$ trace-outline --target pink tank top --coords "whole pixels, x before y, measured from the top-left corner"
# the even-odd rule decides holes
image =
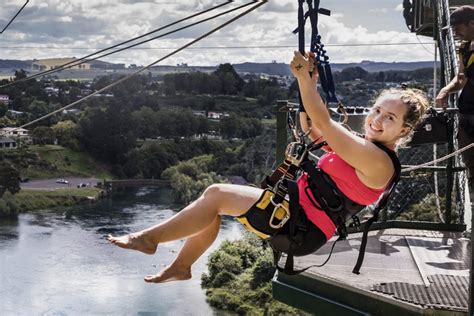
[[[385,189],[373,189],[368,187],[360,181],[354,168],[341,159],[335,152],[328,152],[319,159],[318,166],[329,175],[342,193],[355,202],[362,205],[369,205],[375,203]],[[304,192],[304,188],[308,185],[307,175],[305,172],[297,181],[299,192],[299,202],[308,218],[312,222],[323,232],[328,240],[335,234],[336,227],[330,218],[322,209],[315,207]],[[313,196],[311,200],[315,201]]]

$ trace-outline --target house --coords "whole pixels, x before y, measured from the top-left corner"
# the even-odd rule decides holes
[[[8,138],[15,139],[16,142],[20,141],[27,144],[32,144],[32,139],[29,135],[29,131],[27,130],[28,129],[11,127],[1,128],[0,135],[1,135]]]
[[[8,95],[0,94],[0,102],[3,103],[7,104],[11,101],[10,100]]]
[[[54,95],[58,95],[59,91],[59,89],[54,87],[45,87],[44,89],[45,91],[49,96]]]
[[[18,147],[17,144],[17,142],[13,139],[5,137],[0,137],[0,150],[4,150],[15,149]]]
[[[208,112],[207,118],[210,119],[220,120],[221,119],[225,117],[228,117],[229,115],[228,113],[214,112]]]
[[[195,116],[206,117],[206,111],[201,111],[195,110],[197,111],[193,111],[193,113]]]
[[[8,114],[13,118],[17,118],[22,116],[25,115],[25,112],[12,110],[8,110],[7,113]]]
[[[62,111],[62,114],[66,115],[68,114],[75,115],[77,116],[81,114],[83,112],[79,109],[66,109]]]

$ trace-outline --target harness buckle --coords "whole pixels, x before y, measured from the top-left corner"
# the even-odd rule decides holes
[[[282,203],[276,203],[273,201],[273,197],[274,196],[270,197],[270,201],[274,206],[274,208],[271,216],[269,220],[269,226],[274,229],[279,229],[283,227],[290,218],[290,211],[288,207],[287,207]],[[276,218],[276,214],[279,209],[283,209],[285,212],[285,214],[278,224],[273,224],[275,217],[278,221],[278,218]]]
[[[299,142],[292,142],[287,145],[285,152],[286,160],[290,161],[293,166],[299,167],[299,166],[303,160],[307,151],[306,146],[305,146]]]

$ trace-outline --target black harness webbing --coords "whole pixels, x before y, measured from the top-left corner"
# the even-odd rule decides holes
[[[365,222],[358,258],[355,266],[352,272],[355,274],[360,274],[360,269],[362,265],[364,258],[368,237],[368,233],[371,225],[376,221],[381,210],[385,207],[388,202],[390,196],[400,179],[401,171],[401,165],[398,158],[394,152],[379,144],[375,143],[376,145],[387,153],[391,159],[395,169],[395,173],[393,177],[392,181],[388,188],[384,191],[377,204],[373,212],[373,216]]]
[[[330,15],[330,10],[319,8],[319,0],[306,0],[308,7],[308,11],[304,14],[304,6],[305,0],[298,0],[298,28],[293,31],[294,34],[298,33],[299,47],[300,54],[305,54],[305,44],[304,27],[306,21],[309,17],[311,25],[311,33],[310,52],[315,53],[321,86],[326,96],[326,103],[340,103],[336,95],[334,82],[328,56],[323,44],[321,42],[321,37],[318,30],[318,14]],[[300,112],[304,112],[304,106],[300,97],[299,96],[300,106]]]

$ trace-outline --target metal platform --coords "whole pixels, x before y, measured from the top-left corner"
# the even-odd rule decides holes
[[[348,240],[337,242],[331,260],[323,267],[310,269],[300,276],[289,276],[279,273],[274,280],[274,298],[317,315],[406,315],[447,315],[467,315],[470,254],[470,240],[463,237],[461,233],[393,228],[370,232],[364,262],[359,276],[352,273],[358,254],[362,234],[352,234]],[[324,262],[328,255],[333,242],[331,241],[313,255],[295,259],[296,269]]]

